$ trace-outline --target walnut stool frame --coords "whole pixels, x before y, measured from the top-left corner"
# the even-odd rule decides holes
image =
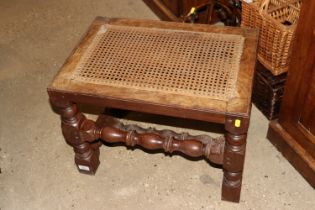
[[[221,27],[204,25],[193,25],[181,23],[172,23],[148,20],[112,19],[98,17],[92,24],[86,34],[67,60],[48,88],[48,92],[52,106],[61,116],[63,136],[68,144],[73,147],[75,154],[75,163],[81,173],[94,174],[100,163],[99,159],[101,140],[109,143],[122,142],[129,146],[138,145],[150,150],[162,149],[166,152],[170,153],[177,151],[192,157],[204,157],[214,163],[222,165],[224,172],[222,191],[222,199],[234,202],[239,202],[241,188],[246,142],[250,116],[252,83],[256,57],[257,31],[250,29]],[[184,94],[177,90],[173,92],[165,92],[161,90],[154,90],[143,88],[135,88],[112,84],[103,84],[101,80],[94,82],[82,80],[78,77],[73,77],[80,66],[89,61],[87,56],[93,52],[97,56],[100,51],[93,51],[92,46],[97,46],[94,42],[99,32],[108,33],[111,26],[119,31],[120,35],[126,33],[125,28],[133,33],[139,29],[141,34],[147,30],[151,33],[171,34],[170,39],[179,36],[188,37],[192,39],[207,39],[208,34],[220,35],[231,34],[245,38],[239,56],[239,66],[232,93],[228,99],[222,99],[211,96],[201,96],[197,94]],[[103,114],[95,121],[87,119],[77,108],[78,103],[101,106],[108,108],[116,108],[200,120],[224,124],[226,133],[223,137],[213,138],[204,135],[196,136],[178,134],[169,130],[144,129],[135,125],[124,125],[111,116]],[[100,68],[105,71],[111,67],[106,65]],[[127,58],[129,54],[120,56]],[[105,58],[99,58],[104,59],[110,55],[106,54]],[[148,45],[140,47],[144,49]],[[118,62],[125,62],[123,59]],[[136,43],[131,43],[133,47]],[[143,40],[139,44],[143,44]]]

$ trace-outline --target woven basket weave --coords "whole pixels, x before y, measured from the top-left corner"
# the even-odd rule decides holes
[[[293,40],[295,36],[295,30],[300,10],[301,0],[257,0],[252,3],[243,2],[242,7],[242,26],[260,29],[260,34],[258,52],[258,60],[275,75],[278,75],[287,71],[290,59]]]

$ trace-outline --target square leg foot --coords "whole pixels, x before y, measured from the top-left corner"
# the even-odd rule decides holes
[[[95,150],[94,151],[89,157],[83,158],[75,158],[75,163],[79,172],[85,174],[91,175],[95,175],[95,174],[100,163],[99,158],[99,149]]]
[[[241,188],[239,187],[234,188],[236,187],[223,187],[222,191],[222,195],[221,200],[232,202],[239,203],[240,199],[240,196]]]

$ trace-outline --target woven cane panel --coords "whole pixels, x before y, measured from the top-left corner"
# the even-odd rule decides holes
[[[137,27],[105,25],[98,33],[83,56],[72,76],[73,80],[89,83],[137,89],[170,93],[175,93],[198,96],[205,96],[212,99],[227,100],[235,94],[234,90],[239,68],[240,58],[242,53],[244,38],[238,35],[229,35],[209,33],[147,28]]]

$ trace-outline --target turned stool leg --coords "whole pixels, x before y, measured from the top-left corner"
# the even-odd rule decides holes
[[[84,138],[88,135],[88,134],[84,128],[89,122],[83,114],[78,111],[76,104],[70,102],[53,99],[51,97],[51,102],[53,106],[56,110],[61,116],[62,123],[61,128],[62,126],[62,132],[66,141],[69,145],[73,147],[75,154],[75,163],[79,171],[79,172],[87,174],[95,174],[100,162],[99,161],[99,149],[100,143],[93,143],[86,142]]]
[[[224,156],[223,165],[224,175],[222,187],[222,200],[234,202],[239,202],[242,182],[243,169],[245,153],[246,145],[246,141],[248,126],[248,119],[234,118],[228,118],[225,127],[227,132],[226,134],[226,138]]]

